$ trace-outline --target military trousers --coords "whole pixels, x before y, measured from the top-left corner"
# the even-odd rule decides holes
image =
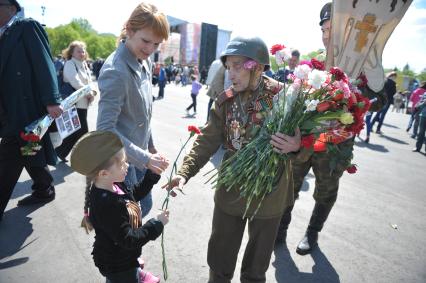
[[[314,152],[306,162],[292,162],[292,166],[294,183],[294,197],[297,199],[305,177],[312,167],[315,177],[315,187],[313,195],[314,198],[317,203],[326,204],[332,204],[336,201],[339,187],[339,181],[347,167],[348,160],[346,159],[337,160],[335,170],[330,170],[330,164],[332,160],[332,156],[326,152]],[[349,140],[339,144],[339,149],[348,149],[353,150],[353,140]]]
[[[266,219],[254,219],[250,221],[239,216],[234,216],[226,214],[219,208],[215,205],[212,226],[212,231],[208,246],[208,253],[207,258],[210,269],[209,279],[208,283],[230,283],[235,270],[238,253],[240,248],[246,225],[247,223],[249,239],[245,249],[241,269],[241,274],[240,278],[242,283],[255,283],[266,282],[266,278],[265,274],[269,266],[272,253],[274,249],[274,243],[281,217]]]

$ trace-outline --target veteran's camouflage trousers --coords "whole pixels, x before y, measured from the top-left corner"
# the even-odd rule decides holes
[[[315,177],[315,187],[313,195],[314,198],[317,203],[326,204],[332,204],[336,201],[339,185],[339,180],[346,169],[352,153],[354,144],[353,140],[349,140],[337,145],[340,152],[340,158],[333,157],[333,155],[326,152],[316,152],[311,155],[308,160],[304,162],[296,161],[292,162],[292,166],[294,183],[294,198],[297,199],[303,184],[304,178],[312,167]],[[334,170],[330,170],[330,164],[332,163],[336,164]]]

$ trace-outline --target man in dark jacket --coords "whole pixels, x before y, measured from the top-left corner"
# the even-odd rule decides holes
[[[389,108],[393,103],[393,97],[397,91],[396,84],[397,73],[396,72],[392,72],[387,75],[387,78],[384,87],[384,91],[387,98],[387,102],[386,104],[381,111],[377,112],[377,113],[373,119],[372,122],[371,128],[374,126],[375,122],[379,122],[375,132],[381,134],[381,127],[384,121],[384,119]]]
[[[47,114],[55,118],[61,115],[62,110],[59,104],[60,98],[57,86],[56,74],[51,55],[46,32],[39,23],[31,19],[21,19],[16,14],[22,9],[16,0],[0,0],[0,114],[0,139],[0,220],[24,166],[33,180],[32,189],[33,193],[18,202],[18,205],[26,205],[49,202],[55,198],[55,191],[52,183],[53,179],[46,164],[56,165],[56,156],[49,135],[45,135],[40,142],[41,149],[31,156],[25,156],[21,153],[21,149],[26,143],[20,136],[26,126],[35,120]]]

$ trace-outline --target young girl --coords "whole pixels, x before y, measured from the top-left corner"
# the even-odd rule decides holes
[[[191,75],[191,79],[192,83],[191,92],[192,104],[187,107],[186,110],[186,114],[189,115],[189,110],[194,107],[194,111],[193,115],[195,115],[197,114],[196,110],[197,102],[197,96],[202,86],[197,80],[197,78],[195,75]]]
[[[141,249],[148,241],[156,239],[162,233],[164,226],[168,221],[168,211],[162,211],[155,219],[151,219],[143,225],[141,224],[142,215],[138,201],[151,191],[153,186],[161,177],[148,170],[143,181],[132,188],[127,188],[123,182],[127,173],[128,166],[123,144],[117,135],[108,131],[94,131],[83,136],[74,147],[71,154],[71,167],[76,171],[92,179],[93,185],[86,190],[85,207],[85,217],[82,224],[87,229],[92,230],[92,224],[96,234],[92,253],[95,264],[106,278],[106,282],[114,283],[118,282],[133,283],[159,283],[160,279],[141,269],[138,260],[141,254]]]

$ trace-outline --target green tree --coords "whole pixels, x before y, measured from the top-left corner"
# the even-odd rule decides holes
[[[109,34],[98,34],[92,27],[88,20],[80,18],[78,19],[73,19],[71,23],[53,28],[46,28],[48,34],[51,47],[51,51],[54,56],[61,54],[64,49],[73,41],[78,40],[85,42],[87,46],[87,50],[91,59],[95,59],[99,57],[105,58],[116,48],[116,36]]]
[[[48,28],[47,31],[48,34],[51,47],[51,51],[54,56],[55,56],[62,53],[62,52],[69,44],[70,43],[75,40],[81,40],[82,38],[78,32],[69,25],[62,25],[52,29]]]
[[[402,71],[402,74],[409,77],[413,77],[411,78],[415,77],[415,73],[411,70],[409,64],[407,63],[404,67]]]
[[[417,76],[417,78],[419,81],[421,83],[425,81],[426,81],[426,68],[424,68]]]

